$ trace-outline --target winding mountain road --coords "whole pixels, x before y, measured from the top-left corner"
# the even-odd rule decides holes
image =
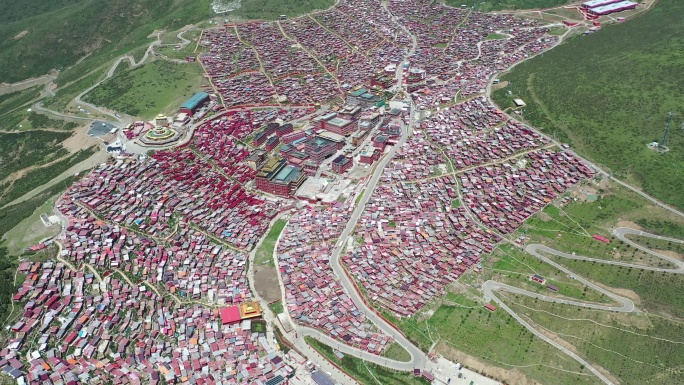
[[[591,282],[544,256],[540,252],[556,255],[563,258],[623,266],[638,269],[680,274],[684,273],[684,262],[664,255],[644,247],[627,238],[626,235],[635,235],[684,244],[684,240],[660,236],[629,228],[621,227],[613,230],[613,234],[619,239],[632,246],[659,258],[666,260],[676,265],[677,269],[658,268],[616,261],[574,255],[559,251],[540,244],[531,244],[526,247],[525,251],[548,264],[570,275],[583,284],[611,298],[622,305],[618,306],[611,306],[571,300],[548,296],[532,292],[505,284],[490,280],[485,282],[482,287],[485,294],[485,300],[490,299],[508,313],[529,331],[546,342],[557,348],[583,365],[605,383],[610,385],[614,384],[611,380],[581,357],[536,329],[516,313],[495,295],[497,291],[504,291],[527,296],[544,301],[584,307],[592,309],[628,313],[637,311],[632,300],[609,291]]]
[[[135,68],[144,64],[155,47],[161,45],[161,32],[155,32],[156,40],[151,43],[140,60],[136,62],[134,57],[130,55],[123,56],[117,59],[107,73],[105,77],[85,90],[75,97],[74,102],[78,104],[83,105],[104,115],[112,117],[119,122],[122,126],[126,124],[125,120],[118,114],[103,110],[102,108],[91,103],[86,102],[82,100],[82,97],[97,87],[102,83],[113,76],[120,63],[127,60],[131,68]]]

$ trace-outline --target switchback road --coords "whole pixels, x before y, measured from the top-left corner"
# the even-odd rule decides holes
[[[485,294],[485,300],[490,299],[508,313],[529,331],[546,342],[557,348],[583,365],[605,383],[610,385],[614,384],[611,380],[582,358],[562,345],[536,329],[504,303],[501,299],[496,296],[496,291],[504,291],[527,296],[543,301],[583,307],[592,309],[628,313],[637,311],[632,300],[609,291],[578,275],[572,271],[544,256],[540,252],[551,254],[563,258],[623,266],[638,269],[680,274],[684,273],[684,262],[664,255],[642,246],[627,238],[626,235],[633,235],[646,237],[684,244],[684,240],[660,236],[629,228],[621,227],[613,230],[614,235],[619,239],[632,246],[659,258],[666,260],[676,265],[676,269],[658,268],[616,261],[574,255],[559,251],[540,244],[531,244],[524,248],[527,252],[567,274],[572,275],[575,279],[594,290],[600,292],[618,302],[621,306],[612,306],[566,299],[536,293],[491,280],[484,283],[482,289]]]

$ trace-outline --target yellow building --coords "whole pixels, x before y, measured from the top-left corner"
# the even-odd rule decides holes
[[[244,302],[239,305],[240,314],[242,320],[251,318],[260,317],[262,313],[258,303],[256,302]]]

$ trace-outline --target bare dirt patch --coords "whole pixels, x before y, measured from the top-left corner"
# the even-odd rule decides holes
[[[75,153],[81,150],[86,149],[93,146],[97,146],[101,144],[101,141],[91,136],[87,135],[89,129],[88,125],[79,127],[74,130],[74,134],[65,140],[62,144],[70,153]]]
[[[20,39],[28,34],[29,32],[28,30],[24,30],[16,35],[11,39],[16,40]]]
[[[485,363],[474,357],[466,354],[444,343],[438,343],[434,352],[454,361],[460,362],[466,367],[474,371],[485,374],[486,376],[501,380],[507,383],[521,385],[542,385],[538,382],[530,379],[517,369],[513,368],[505,368],[498,367]]]
[[[553,220],[553,218],[548,214],[544,212],[540,212],[538,213],[538,217],[541,221],[545,222],[549,222]]]
[[[278,274],[277,270],[275,267],[268,265],[254,266],[254,282],[255,288],[262,299],[269,303],[280,300],[282,299],[282,295],[277,274]]]
[[[642,230],[642,228],[634,222],[630,221],[622,220],[624,221],[618,221],[617,223],[617,227],[625,227],[634,229],[638,230]]]
[[[640,305],[641,301],[639,295],[633,291],[628,289],[620,288],[616,288],[608,286],[595,282],[598,286],[603,288],[618,295],[628,298],[633,301],[635,305]]]
[[[508,85],[508,81],[503,81],[497,84],[493,84],[492,86],[492,90],[495,90],[507,87]]]
[[[681,254],[670,250],[653,250],[659,253],[669,257],[680,261],[684,261],[684,255]]]

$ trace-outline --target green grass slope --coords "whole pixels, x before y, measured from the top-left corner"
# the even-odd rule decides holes
[[[30,0],[25,2],[13,2],[8,7],[10,12],[0,16],[0,71],[5,82],[12,82],[47,73],[52,68],[60,69],[73,64],[80,58],[88,54],[94,57],[102,55],[112,58],[141,44],[150,33],[157,29],[167,28],[173,30],[212,16],[211,0],[113,0],[104,2],[92,0]]]
[[[202,69],[199,64],[182,64],[159,60],[155,60],[134,69],[121,72],[105,81],[92,91],[85,95],[84,100],[100,106],[104,106],[134,116],[150,119],[160,113],[169,113],[175,111],[182,102],[198,91],[201,84],[205,83]]]
[[[249,19],[266,19],[271,20],[276,19],[283,14],[289,17],[293,17],[316,10],[326,9],[334,5],[335,0],[242,0],[241,7],[236,10],[226,14],[229,16],[236,16]]]
[[[481,11],[504,10],[538,9],[542,9],[560,6],[573,2],[572,0],[446,0],[446,4],[455,7],[460,7],[464,5],[467,7],[473,7]]]
[[[684,208],[684,194],[680,193],[684,185],[684,134],[675,123],[669,141],[671,152],[660,154],[648,149],[647,143],[661,139],[669,111],[677,113],[676,122],[684,121],[684,54],[684,2],[673,0],[662,0],[650,12],[626,23],[608,27],[590,36],[578,36],[541,56],[522,63],[500,79],[510,82],[508,86],[494,92],[493,98],[503,108],[512,106],[512,97],[521,97],[528,104],[524,111],[525,120],[549,133],[556,131],[559,139],[569,141],[578,151],[608,168],[618,176],[640,185],[648,193],[680,208]],[[507,96],[507,90],[512,90],[513,96]]]
[[[536,325],[563,339],[574,346],[583,357],[607,370],[623,384],[627,385],[650,384],[684,384],[684,373],[681,369],[684,356],[683,342],[681,336],[684,331],[684,325],[680,322],[647,314],[623,314],[591,310],[568,305],[536,302],[530,298],[521,296],[507,301],[514,311],[523,314]]]

